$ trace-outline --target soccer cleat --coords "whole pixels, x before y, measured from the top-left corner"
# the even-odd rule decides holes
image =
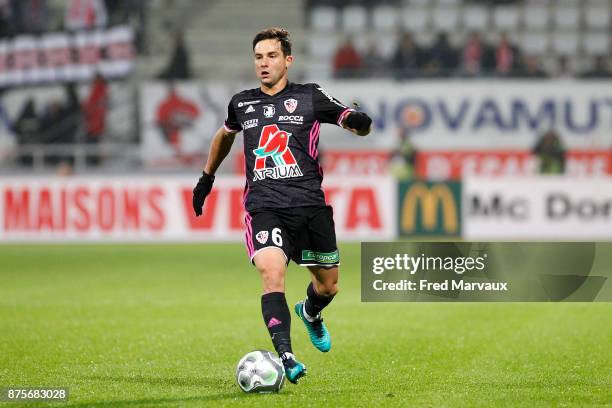
[[[286,352],[280,356],[282,361],[287,379],[293,384],[297,384],[299,379],[307,374],[306,366],[296,360],[294,354]]]
[[[320,314],[311,322],[304,315],[304,301],[300,301],[295,306],[295,311],[296,313],[304,323],[308,331],[312,344],[319,350],[323,352],[328,352],[331,348],[331,337],[326,327]]]

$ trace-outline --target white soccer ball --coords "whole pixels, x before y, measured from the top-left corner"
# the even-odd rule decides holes
[[[283,365],[279,357],[269,351],[263,350],[256,350],[248,353],[239,361],[236,370],[236,380],[242,391],[249,393],[278,392],[283,386],[285,382],[285,374]]]

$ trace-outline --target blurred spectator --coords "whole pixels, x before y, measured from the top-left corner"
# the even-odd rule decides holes
[[[528,78],[541,79],[548,78],[548,74],[542,69],[540,61],[536,56],[528,55],[523,57],[522,63],[512,76],[519,78]]]
[[[557,61],[557,65],[556,70],[554,76],[558,79],[568,79],[574,76],[570,69],[569,62],[569,58],[566,56],[560,56]]]
[[[612,78],[612,73],[608,66],[607,60],[605,56],[597,56],[595,59],[593,68],[586,72],[581,75],[581,78],[590,79],[607,79]]]
[[[65,177],[74,175],[74,169],[72,165],[68,162],[67,161],[63,161],[58,164],[56,172],[56,175]]]
[[[12,24],[13,18],[12,20],[11,1],[9,0],[0,0],[0,38],[5,38],[11,36],[13,31],[12,28]]]
[[[53,100],[48,106],[41,120],[41,128],[42,130],[40,142],[48,144],[75,144],[78,125],[80,121],[80,108],[75,86],[74,84],[67,84],[65,88],[66,98],[64,102],[60,100]],[[63,162],[72,164],[73,158],[70,153],[59,153],[55,152],[46,157],[46,163],[54,165]]]
[[[174,86],[171,83],[168,88],[168,92],[167,96],[161,103],[158,108],[156,116],[156,120],[162,134],[166,142],[174,149],[177,156],[181,156],[181,134],[182,130],[192,126],[200,114],[200,111],[196,103],[179,95]]]
[[[69,0],[65,15],[65,28],[74,31],[105,27],[107,24],[108,19],[106,7],[103,0]]]
[[[422,75],[421,69],[423,68],[426,59],[424,51],[414,42],[411,34],[407,32],[401,34],[400,41],[397,49],[392,60],[392,66],[394,70],[396,78],[402,80],[417,77]]]
[[[63,133],[61,129],[61,101],[58,99],[53,99],[46,105],[41,118],[41,129],[44,129],[40,136],[40,142],[47,144],[51,144],[60,143],[60,140]]]
[[[49,14],[47,0],[20,0],[19,2],[22,8],[22,15],[25,31],[29,33],[38,34],[46,32],[48,28]]]
[[[410,139],[409,132],[405,129],[399,129],[399,145],[398,149],[392,152],[390,163],[390,170],[394,177],[401,180],[411,179],[415,177],[415,170],[417,153],[415,148]]]
[[[36,106],[33,98],[29,98],[24,105],[13,126],[17,139],[17,144],[20,146],[26,146],[40,142],[39,135],[41,128],[41,121],[36,112]],[[24,153],[19,156],[19,162],[23,165],[31,166],[33,162],[32,153]]]
[[[181,32],[178,31],[174,33],[174,46],[172,55],[166,68],[159,74],[158,78],[169,80],[186,80],[191,78],[190,61],[189,63],[190,57],[189,52],[186,46]]]
[[[109,24],[111,25],[120,23],[124,23],[126,19],[125,14],[124,3],[127,3],[127,1],[119,0],[104,0],[104,4],[107,11]]]
[[[358,76],[362,67],[362,61],[361,57],[355,48],[350,38],[347,37],[341,46],[337,50],[334,57],[333,68],[334,66],[334,78],[353,78]]]
[[[540,174],[563,174],[565,170],[565,149],[560,138],[555,131],[550,130],[540,137],[533,150],[533,154],[538,157],[540,164]]]
[[[372,40],[368,45],[367,51],[363,57],[363,76],[369,78],[380,78],[388,76],[388,63],[385,59],[380,53],[377,44]]]
[[[483,63],[486,51],[486,47],[481,38],[481,34],[477,32],[473,32],[470,36],[463,49],[462,58],[462,70],[464,75],[471,76],[478,76],[482,74],[483,68]]]
[[[426,68],[426,75],[433,77],[448,77],[457,69],[457,51],[449,44],[447,33],[439,33],[435,42],[429,52],[429,61]]]
[[[92,82],[88,97],[87,97],[83,105],[85,129],[85,142],[91,146],[95,146],[99,144],[106,130],[106,119],[108,108],[108,85],[105,79],[98,73]],[[89,164],[98,164],[100,160],[98,153],[86,156]]]
[[[499,76],[508,76],[515,70],[518,51],[516,47],[510,42],[506,33],[503,33],[495,50],[495,74]]]
[[[0,37],[8,37],[26,33],[39,34],[45,32],[47,29],[49,18],[49,14],[47,0],[0,0]]]

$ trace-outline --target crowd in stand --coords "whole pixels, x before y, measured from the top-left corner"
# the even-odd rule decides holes
[[[481,33],[475,32],[471,33],[462,46],[457,48],[451,46],[447,33],[439,33],[433,44],[428,47],[417,43],[409,32],[399,33],[398,45],[391,57],[386,59],[379,52],[376,44],[370,44],[363,54],[358,51],[350,37],[346,38],[337,49],[333,58],[333,72],[335,78],[394,78],[400,80],[420,78],[478,77],[515,78],[557,78],[569,76],[584,78],[612,78],[612,73],[607,63],[607,56],[597,56],[593,62],[591,69],[575,74],[569,70],[567,57],[560,56],[554,69],[546,70],[537,56],[525,54],[503,33],[497,43],[489,44],[483,40]]]
[[[37,145],[60,145],[78,143],[84,143],[90,145],[95,145],[99,143],[105,133],[108,104],[108,85],[102,76],[97,75],[92,82],[88,94],[83,100],[79,100],[75,84],[69,83],[65,85],[65,97],[53,99],[41,107],[37,106],[36,99],[32,98],[27,99],[13,123],[9,124],[16,136],[18,144],[22,146]],[[46,164],[57,164],[61,163],[72,165],[74,160],[69,152],[65,154],[55,153],[45,155],[44,160]],[[34,160],[32,151],[26,150],[18,159],[22,165],[32,165]],[[99,160],[98,154],[91,154],[86,157],[89,164],[97,164]]]
[[[90,147],[85,157],[87,164],[95,165],[100,163],[99,151],[95,146],[107,137],[106,121],[110,98],[108,81],[98,73],[91,79],[88,93],[80,100],[77,91],[77,83],[64,83],[64,97],[51,99],[43,103],[33,95],[26,99],[14,118],[8,118],[4,104],[5,98],[14,88],[0,89],[0,113],[2,124],[14,134],[16,144],[20,147],[16,159],[21,165],[30,166],[42,162],[47,165],[57,165],[71,168],[75,161],[74,151],[69,149],[64,152],[65,146],[73,144],[86,145]],[[0,38],[9,39],[23,35],[38,35],[50,32],[78,32],[105,28],[120,24],[131,24],[135,29],[135,45],[138,51],[146,51],[143,31],[145,20],[146,0],[66,0],[61,8],[47,0],[0,0]],[[56,146],[38,156],[41,146]]]
[[[135,28],[136,38],[136,46],[139,51],[145,51],[146,5],[146,0],[67,0],[64,9],[53,9],[49,4],[49,0],[0,0],[0,38],[8,38],[24,34],[39,34],[51,31],[76,31],[96,29],[119,24],[130,24]]]

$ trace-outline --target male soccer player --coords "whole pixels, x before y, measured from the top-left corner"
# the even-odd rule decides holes
[[[264,290],[261,299],[262,314],[275,348],[283,363],[288,380],[293,383],[306,374],[306,367],[296,359],[293,353],[290,336],[290,313],[285,296],[285,275],[290,258],[309,269],[312,281],[306,289],[307,298],[295,305],[295,312],[304,323],[314,346],[324,353],[331,349],[331,339],[320,313],[332,300],[337,292],[338,268],[340,261],[336,243],[332,208],[326,205],[321,186],[323,175],[318,159],[318,142],[321,122],[336,124],[360,136],[366,136],[371,130],[371,119],[365,114],[349,108],[338,101],[316,84],[298,84],[288,82],[288,70],[293,60],[288,31],[278,28],[270,28],[257,33],[253,40],[255,71],[261,87],[240,92],[231,98],[224,126],[217,131],[212,141],[208,158],[202,175],[193,191],[193,207],[197,216],[201,215],[205,198],[211,191],[215,173],[232,146],[236,133],[243,131],[246,163],[246,183],[244,193],[247,253],[261,275]]]

